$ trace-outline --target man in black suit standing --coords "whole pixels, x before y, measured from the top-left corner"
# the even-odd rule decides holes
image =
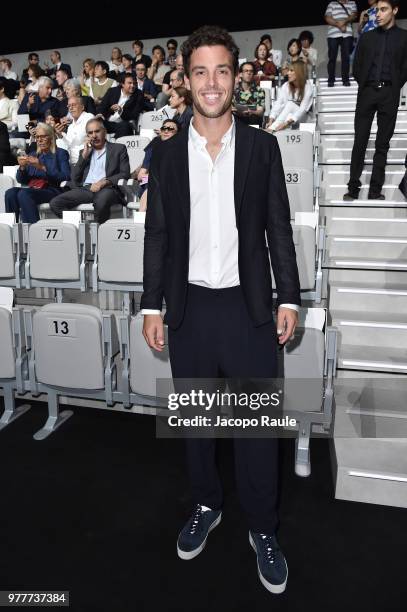
[[[109,218],[111,206],[115,204],[125,204],[124,199],[118,187],[119,179],[128,179],[130,175],[129,157],[124,144],[106,142],[106,131],[100,118],[89,119],[86,125],[86,139],[84,147],[80,154],[78,161],[72,169],[71,182],[71,189],[57,196],[50,201],[50,207],[56,216],[61,218],[64,210],[69,210],[81,204],[90,203],[94,205],[95,222],[103,223]]]
[[[232,116],[232,100],[238,77],[238,48],[229,34],[221,28],[204,26],[191,35],[182,47],[187,85],[192,93],[194,114],[189,128],[155,148],[150,168],[144,251],[144,290],[141,305],[144,321],[143,335],[151,348],[161,352],[164,342],[164,328],[160,310],[165,296],[172,373],[174,378],[274,378],[277,373],[277,347],[290,339],[297,323],[300,291],[288,200],[280,152],[275,137],[241,123]],[[257,553],[260,579],[269,592],[280,593],[286,588],[287,564],[276,540],[277,514],[277,438],[263,439],[234,438],[237,484],[240,500],[248,518],[251,543]],[[213,439],[186,439],[187,461],[195,509],[178,537],[177,550],[181,559],[192,559],[202,551],[209,532],[221,521],[222,491],[215,464],[215,443]],[[272,286],[269,255],[273,268],[278,296],[277,331],[273,318]]]
[[[61,59],[61,53],[57,50],[51,51],[50,58],[52,63],[52,67],[49,67],[49,65],[46,61],[44,64],[46,68],[45,73],[51,79],[55,80],[56,76],[56,72],[59,70],[64,70],[68,76],[68,80],[72,78],[72,73],[71,66],[62,62]]]
[[[394,132],[400,96],[400,91],[407,79],[407,31],[397,27],[395,21],[399,6],[399,0],[378,0],[377,5],[377,28],[363,34],[358,43],[353,66],[353,74],[359,86],[355,118],[355,137],[351,160],[350,179],[348,183],[348,191],[342,198],[346,201],[357,199],[361,185],[360,178],[364,165],[365,155],[374,116],[377,112],[377,132],[368,199],[384,201],[385,197],[381,192],[385,177],[385,169],[389,144]]]
[[[138,122],[139,115],[145,108],[143,93],[137,88],[135,79],[132,74],[122,73],[120,87],[114,87],[110,88],[103,98],[101,102],[97,107],[98,116],[102,116],[104,120],[104,124],[108,133],[114,133],[116,138],[132,135],[134,131],[133,127],[130,121]]]

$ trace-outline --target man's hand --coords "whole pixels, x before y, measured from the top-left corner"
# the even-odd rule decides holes
[[[118,104],[114,104],[110,107],[111,109],[114,113],[120,110],[121,108],[122,107]]]
[[[164,346],[164,324],[161,315],[155,314],[151,314],[149,315],[144,315],[143,331],[143,335],[149,347],[162,353]]]
[[[287,341],[291,339],[294,334],[295,329],[298,323],[298,312],[290,308],[280,307],[279,306],[277,316],[277,330],[278,340],[279,344],[284,345]]]
[[[35,94],[33,93],[31,93],[28,98],[27,103],[27,108],[31,108],[35,102]]]
[[[90,191],[94,193],[99,192],[102,188],[106,186],[108,182],[107,181],[106,179],[100,179],[100,180],[90,185]]]

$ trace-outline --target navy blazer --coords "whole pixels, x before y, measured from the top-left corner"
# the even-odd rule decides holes
[[[273,293],[270,260],[276,282],[277,304],[288,303],[300,305],[300,286],[290,219],[290,210],[282,161],[277,139],[266,131],[253,129],[236,119],[234,185],[234,197],[236,222],[239,238],[239,250],[238,261],[240,282],[250,316],[256,327],[273,320]],[[145,222],[143,295],[140,308],[161,310],[165,298],[166,307],[165,322],[174,330],[181,325],[184,314],[187,290],[189,262],[190,200],[188,142],[189,130],[185,129],[169,140],[159,142],[155,148],[150,167],[148,187],[148,203]]]
[[[39,161],[46,166],[46,171],[39,170],[32,166],[28,166],[24,169],[19,168],[16,177],[18,182],[25,185],[28,183],[31,178],[43,178],[48,180],[48,185],[59,189],[61,182],[70,180],[71,171],[69,161],[69,153],[64,149],[57,147],[55,153],[50,152],[46,153],[40,153],[38,156]]]
[[[34,104],[28,110],[27,104],[30,93],[27,92],[24,96],[19,108],[17,114],[28,114],[31,120],[45,121],[45,114],[49,109],[54,116],[60,116],[59,109],[59,101],[55,98],[51,96],[42,102],[37,92],[34,94],[35,96]]]

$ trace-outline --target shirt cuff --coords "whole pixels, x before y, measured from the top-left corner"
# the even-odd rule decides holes
[[[160,315],[161,313],[161,311],[160,310],[152,309],[141,309],[140,312],[141,315],[157,314]]]
[[[285,303],[281,304],[279,304],[279,308],[282,307],[291,309],[297,311],[295,312],[299,312],[299,306],[295,304]]]

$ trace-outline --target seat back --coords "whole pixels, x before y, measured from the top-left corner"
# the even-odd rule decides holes
[[[315,265],[315,252],[316,246],[315,233],[315,229],[311,227],[303,225],[302,226],[294,225],[293,228],[293,237],[297,258],[297,263],[300,282],[300,286],[302,291],[314,289],[315,283],[315,276],[316,272]]]
[[[6,191],[14,186],[14,181],[12,177],[4,174],[0,174],[0,213],[4,213],[5,211],[5,193]]]
[[[33,315],[33,340],[35,355],[35,371],[38,382],[52,386],[74,389],[104,389],[104,363],[102,333],[102,316],[100,310],[92,305],[55,303],[44,306]]]
[[[164,327],[165,337],[165,343],[164,350],[160,353],[148,347],[142,334],[143,322],[143,316],[139,314],[132,318],[130,325],[130,387],[133,392],[148,397],[155,398],[157,394],[156,379],[171,379],[172,376],[168,350],[167,327]]]
[[[40,221],[29,226],[29,239],[28,248],[30,264],[30,278],[41,280],[64,280],[68,281],[79,280],[80,276],[80,255],[78,229],[75,225],[54,219]]]
[[[286,184],[290,205],[291,219],[295,219],[295,212],[312,212],[314,207],[314,174],[312,170],[286,166],[284,169]]]
[[[13,228],[9,225],[5,223],[0,223],[0,279],[12,279],[15,275],[15,254],[13,240]]]
[[[15,359],[15,351],[13,341],[13,331],[12,314],[11,309],[3,305],[0,305],[0,379],[9,379],[14,378],[16,374]]]
[[[298,130],[276,132],[276,135],[280,149],[284,168],[294,168],[312,171],[313,169],[313,144],[314,138],[312,133]]]
[[[139,223],[132,219],[111,219],[98,227],[98,276],[100,281],[107,282],[141,284],[143,280],[144,223],[145,213],[137,213]]]
[[[139,123],[139,129],[159,129],[164,121],[168,116],[161,110],[158,111],[145,112],[140,114]]]
[[[126,137],[121,137],[116,140],[117,143],[125,144],[129,156],[130,166],[130,171],[132,172],[138,168],[142,163],[145,155],[144,148],[148,145],[150,141],[148,138],[137,136],[130,136]]]

